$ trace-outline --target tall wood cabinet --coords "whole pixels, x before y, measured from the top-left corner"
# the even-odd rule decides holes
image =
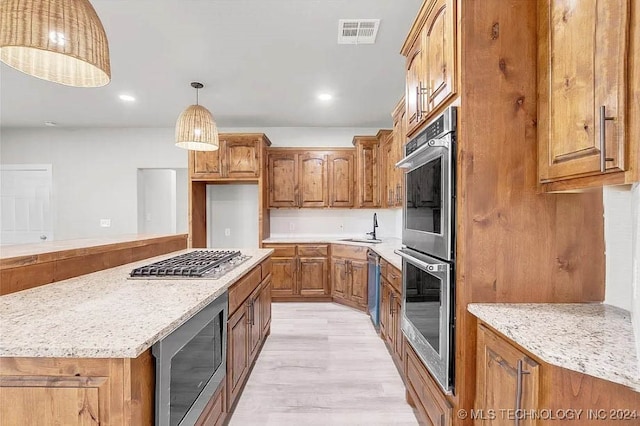
[[[410,138],[449,105],[458,107],[455,154],[456,178],[454,205],[456,220],[455,308],[455,389],[453,395],[445,395],[437,385],[430,388],[455,411],[472,409],[476,395],[477,322],[465,308],[472,302],[548,302],[552,303],[601,302],[604,298],[604,243],[602,190],[587,191],[576,194],[547,194],[541,191],[538,170],[538,139],[540,128],[538,117],[538,85],[539,9],[544,2],[488,0],[479,1],[425,0],[402,48],[407,60],[406,114],[408,123],[416,113],[416,102],[426,111],[422,123],[410,124],[407,133]],[[430,411],[431,397],[419,399],[423,381],[416,372],[421,363],[413,359],[405,365],[412,366],[411,392],[421,420],[428,425],[444,406]],[[629,81],[640,81],[637,62],[632,55],[628,63]],[[567,22],[574,20],[570,7],[583,7],[588,3],[595,13],[596,2],[567,2]],[[630,27],[629,50],[635,51],[640,40],[634,21]],[[429,61],[435,56],[442,66],[421,65],[414,68],[413,61]],[[457,426],[472,424],[473,420],[450,416],[451,423]],[[639,2],[617,1],[617,5],[629,5],[637,12]],[[597,2],[598,11],[604,11],[611,2]],[[578,41],[588,26],[572,36]],[[636,20],[640,13],[631,13],[631,18]],[[422,79],[412,77],[415,69]],[[640,94],[631,91],[637,100]],[[572,85],[572,74],[567,74]]]
[[[407,117],[407,135],[411,135],[421,128],[456,92],[456,33],[454,0],[433,0],[424,2],[418,16],[418,20],[403,47],[401,52],[406,58],[406,84],[405,101]]]
[[[329,246],[325,244],[273,244],[265,243],[262,247],[274,249],[273,260],[273,273],[272,296],[274,301],[292,301],[308,299],[329,301],[331,297],[330,289],[329,264]]]
[[[538,2],[538,102],[539,180],[547,191],[578,189],[606,184],[627,183],[637,179],[639,141],[630,134],[629,126],[637,126],[638,115],[630,115],[632,108],[637,112],[637,95],[639,90],[638,67],[634,65],[632,55],[638,55],[638,41],[629,38],[640,34],[632,25],[632,2],[627,0],[603,2],[568,2],[561,0],[546,0]]]
[[[367,280],[368,276],[367,247],[333,244],[331,255],[332,297],[335,302],[344,304],[361,310],[366,311],[368,304],[368,285]]]

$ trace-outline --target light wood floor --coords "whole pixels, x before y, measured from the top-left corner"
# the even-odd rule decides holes
[[[368,315],[334,303],[273,303],[271,333],[267,339],[230,421],[230,426],[259,425],[298,425],[302,426],[323,425],[418,425],[412,409],[405,401],[405,388],[384,343],[375,332]]]

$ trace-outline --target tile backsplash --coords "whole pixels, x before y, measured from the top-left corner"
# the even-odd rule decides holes
[[[400,209],[393,210],[389,209],[271,209],[270,226],[271,237],[337,236],[355,236],[367,237],[366,233],[372,231],[373,223],[373,214],[377,213],[378,224],[377,235],[382,238],[401,237],[402,227],[402,214]]]

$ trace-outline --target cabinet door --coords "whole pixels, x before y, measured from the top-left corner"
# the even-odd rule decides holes
[[[404,183],[404,170],[399,168],[395,168],[395,164],[404,157],[404,146],[406,139],[406,114],[404,110],[401,111],[399,122],[399,130],[396,134],[394,130],[395,160],[394,165],[396,185],[396,198],[395,206],[399,207],[403,206],[405,188]]]
[[[425,65],[423,86],[424,106],[427,111],[435,110],[455,93],[455,82],[453,74],[455,68],[454,60],[455,48],[454,39],[453,0],[437,0],[425,24],[423,43],[424,67]]]
[[[336,258],[332,258],[332,274],[333,284],[331,289],[333,297],[338,297],[344,299],[348,298],[348,281],[349,277],[348,272],[348,262],[344,259]]]
[[[387,283],[385,278],[381,274],[380,289],[380,331],[381,338],[386,341],[387,337],[386,336],[391,329],[390,327],[391,325],[389,297],[389,286]]]
[[[539,376],[539,365],[501,338],[482,325],[478,325],[477,354],[476,400],[475,407],[486,412],[491,409],[521,409],[529,412],[538,408]],[[493,420],[483,420],[478,424],[495,425],[510,425],[514,422],[506,417],[502,418],[499,417]],[[523,419],[520,424],[524,426],[534,424],[532,419]],[[519,395],[521,400],[516,400]]]
[[[270,275],[263,283],[263,287],[260,294],[259,298],[260,314],[260,320],[262,332],[262,338],[264,338],[269,332],[271,320],[271,293],[272,289],[271,278]]]
[[[351,278],[350,295],[351,300],[355,302],[360,306],[364,308],[368,307],[368,295],[367,291],[368,287],[367,283],[368,275],[368,263],[363,261],[351,260],[350,265]]]
[[[388,332],[387,333],[386,338],[388,346],[392,355],[394,355],[396,336],[396,328],[398,320],[397,315],[395,312],[396,302],[396,294],[393,290],[389,283],[387,281],[386,285],[388,286],[388,293],[389,297],[388,300],[389,322]]]
[[[221,142],[219,149],[215,151],[193,151],[193,174],[205,174],[210,178],[219,178],[223,177],[222,158],[221,152],[224,150],[224,143]]]
[[[260,142],[254,139],[244,137],[226,141],[226,146],[224,164],[226,167],[224,171],[224,176],[231,178],[249,178],[258,177],[260,172],[259,152]]]
[[[402,301],[400,295],[396,293],[394,300],[394,307],[393,311],[394,317],[393,324],[394,322],[394,340],[393,353],[398,361],[400,366],[403,366],[404,348],[404,340],[401,327],[402,309]]]
[[[359,207],[380,207],[379,180],[379,161],[378,156],[379,146],[377,141],[373,142],[366,142],[358,143],[357,148],[357,166],[358,170],[357,183],[359,200]]]
[[[268,177],[269,199],[269,207],[298,207],[297,190],[297,183],[298,169],[297,154],[283,153],[270,153],[268,159]]]
[[[328,177],[327,158],[324,153],[309,153],[299,155],[299,180],[299,200],[298,207],[324,207],[328,206]]]
[[[227,348],[227,378],[228,406],[232,405],[241,388],[248,370],[249,355],[248,328],[248,313],[246,307],[242,306],[228,319]]]
[[[601,160],[605,159],[606,172],[626,171],[625,154],[626,129],[627,53],[629,49],[628,35],[630,30],[629,1],[589,1],[547,0],[539,2],[539,33],[538,70],[539,104],[538,108],[539,168],[540,181],[547,182],[571,177],[601,174]],[[613,118],[601,125],[600,106],[605,106],[604,116]],[[604,136],[604,146],[600,146],[601,136]]]
[[[326,296],[330,295],[328,275],[328,258],[305,258],[301,257],[299,260],[299,279],[298,277],[300,293],[303,296]]]
[[[354,153],[344,153],[338,153],[329,155],[328,163],[329,169],[329,206],[334,207],[354,207],[354,190],[355,168],[355,162]]]
[[[422,87],[423,84],[422,79],[423,58],[422,47],[422,34],[420,34],[414,44],[407,57],[406,70],[406,88],[405,99],[407,119],[407,136],[411,135],[423,121],[423,115],[424,108],[423,104]]]
[[[278,258],[272,257],[272,296],[276,297],[283,296],[291,296],[295,295],[297,274],[297,257],[288,257]]]
[[[393,143],[393,138],[389,138],[383,146],[382,149],[383,166],[384,174],[383,179],[384,183],[383,188],[383,206],[390,207],[394,207],[395,205],[396,194],[395,193],[396,189],[395,176],[395,147]]]
[[[248,312],[248,324],[249,334],[248,332],[249,341],[248,345],[249,349],[249,364],[250,366],[257,354],[259,349],[262,336],[261,315],[260,303],[259,296],[263,286],[258,286],[246,301]]]

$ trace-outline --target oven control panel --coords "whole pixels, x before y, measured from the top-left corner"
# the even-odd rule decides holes
[[[440,137],[455,130],[456,122],[456,107],[449,107],[449,108],[434,120],[420,133],[405,145],[405,157],[409,155],[425,144],[430,140]]]

